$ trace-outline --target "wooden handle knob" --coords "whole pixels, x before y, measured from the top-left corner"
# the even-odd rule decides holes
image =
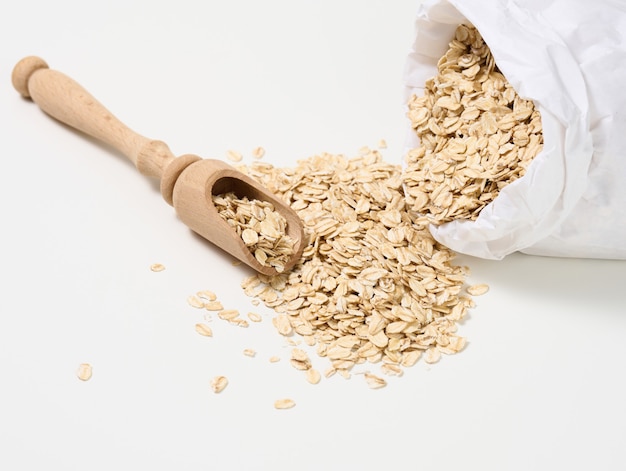
[[[166,167],[175,157],[165,142],[149,139],[134,132],[120,121],[79,84],[69,77],[55,70],[51,70],[43,59],[35,56],[29,56],[18,62],[14,68],[12,75],[12,82],[15,89],[23,96],[31,99],[45,112],[56,119],[113,147],[129,158],[143,175],[161,178]]]

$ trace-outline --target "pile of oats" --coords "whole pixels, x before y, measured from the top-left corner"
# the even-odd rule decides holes
[[[480,211],[497,196],[502,188],[523,175],[531,161],[543,148],[543,135],[540,115],[533,102],[521,98],[499,70],[489,49],[478,31],[471,25],[460,25],[444,56],[438,61],[438,75],[427,81],[423,96],[412,96],[408,104],[408,116],[421,145],[407,153],[403,179],[411,209],[427,216],[432,223],[439,224],[458,219],[476,219]]]
[[[283,271],[286,264],[294,253],[295,241],[286,232],[287,223],[285,218],[278,212],[270,202],[236,196],[233,192],[212,196],[212,200],[219,214],[235,231],[241,238],[259,263],[264,266],[272,267],[279,273]]]
[[[379,151],[364,147],[354,158],[325,153],[301,160],[292,168],[280,168],[258,161],[238,167],[289,204],[303,222],[307,246],[292,271],[272,276],[256,274],[241,282],[245,294],[275,311],[273,324],[278,332],[290,340],[295,334],[330,362],[326,377],[337,373],[347,378],[356,364],[381,363],[380,370],[384,375],[401,376],[404,368],[414,365],[421,357],[427,363],[436,363],[443,354],[454,354],[465,348],[465,339],[457,333],[458,323],[475,304],[471,297],[485,294],[489,288],[485,283],[467,287],[465,280],[470,269],[453,264],[455,253],[434,240],[427,226],[457,219],[474,219],[503,187],[522,176],[543,145],[541,117],[532,102],[521,98],[500,72],[487,45],[474,27],[460,24],[447,52],[438,62],[438,75],[426,83],[424,95],[410,98],[408,115],[421,145],[407,154],[404,168],[384,161]],[[282,262],[271,259],[292,243],[284,238],[284,223],[273,218],[273,208],[229,194],[213,197],[221,214],[236,230],[260,262],[280,268]],[[309,382],[316,384],[321,378],[303,349],[292,349],[291,366],[305,372]],[[366,370],[363,376],[371,389],[385,387],[388,381]],[[276,408],[293,407],[292,400],[277,401]],[[284,244],[283,249],[271,244]]]
[[[331,363],[326,377],[337,372],[346,377],[354,365],[366,362],[383,362],[390,374],[399,374],[400,368],[414,365],[424,352],[426,362],[436,362],[442,353],[454,354],[465,346],[464,338],[456,334],[458,321],[474,303],[463,290],[467,268],[452,265],[454,253],[437,243],[429,233],[427,220],[409,209],[403,192],[401,167],[384,162],[379,151],[363,148],[357,157],[349,159],[341,155],[323,154],[299,161],[295,168],[276,168],[270,164],[258,162],[240,168],[283,199],[296,211],[303,222],[308,243],[298,263],[290,272],[272,276],[258,274],[244,280],[241,285],[247,295],[258,299],[278,313],[273,322],[280,334],[287,336],[298,335]]]

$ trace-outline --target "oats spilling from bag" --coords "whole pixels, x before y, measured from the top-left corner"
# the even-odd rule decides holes
[[[432,223],[439,224],[458,219],[476,219],[480,211],[496,197],[502,188],[525,174],[526,168],[543,147],[543,135],[540,115],[533,102],[520,97],[498,68],[488,46],[474,27],[460,24],[444,56],[438,61],[438,74],[426,82],[423,96],[413,95],[409,101],[407,115],[420,142],[418,147],[408,152],[403,177],[408,201],[412,209],[427,216]]]
[[[286,220],[269,202],[252,199],[245,197],[239,198],[233,192],[213,196],[212,200],[220,216],[231,225],[260,264],[264,266],[272,267],[279,273],[283,271],[285,264],[293,254],[295,243],[293,239],[286,234]]]
[[[359,363],[380,361],[397,366],[386,370],[399,376],[399,368],[414,364],[424,352],[431,361],[437,353],[453,354],[463,349],[466,340],[456,334],[458,320],[465,316],[467,308],[473,306],[471,298],[461,292],[468,269],[451,264],[454,253],[437,243],[431,236],[426,219],[409,210],[403,193],[401,167],[384,162],[379,151],[363,148],[357,157],[350,159],[340,155],[323,154],[299,161],[296,168],[280,169],[266,163],[257,162],[240,168],[286,201],[302,218],[308,243],[299,262],[290,272],[272,276],[258,274],[244,280],[241,285],[247,295],[259,299],[278,313],[273,322],[278,332],[287,337],[297,334],[310,346],[316,346],[317,353],[331,362],[331,370],[347,378],[352,367]]]

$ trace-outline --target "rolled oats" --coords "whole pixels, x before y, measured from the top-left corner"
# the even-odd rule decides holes
[[[299,370],[303,370],[305,371],[311,369],[312,365],[307,353],[303,350],[295,347],[292,351],[290,362],[293,367]]]
[[[381,370],[384,374],[392,376],[402,376],[403,372],[402,368],[399,366],[395,364],[390,363],[386,363],[381,366]]]
[[[210,382],[211,389],[212,389],[214,393],[219,393],[223,391],[226,387],[228,384],[228,379],[224,376],[217,376],[213,378],[212,378]]]
[[[217,296],[213,291],[207,290],[203,290],[196,293],[196,296],[204,301],[208,301],[210,302],[215,301],[217,300]]]
[[[77,373],[76,373],[78,378],[82,381],[88,381],[92,376],[92,366],[88,363],[81,363],[78,368]]]
[[[321,378],[321,374],[317,370],[313,368],[308,368],[305,373],[307,381],[312,384],[317,384],[320,382]]]
[[[205,304],[199,297],[192,295],[187,298],[187,301],[189,305],[195,308],[203,308]]]
[[[423,96],[414,95],[409,99],[407,115],[420,142],[418,147],[410,150],[405,157],[406,164],[403,174],[407,200],[412,210],[425,215],[431,223],[439,224],[458,219],[475,220],[483,208],[496,198],[502,188],[524,175],[529,164],[543,148],[543,137],[540,114],[533,103],[520,97],[498,68],[489,48],[477,30],[472,25],[459,25],[447,51],[438,63],[438,74],[426,82]]]
[[[279,399],[274,402],[274,407],[277,409],[289,409],[294,407],[295,405],[295,401],[292,401],[294,400],[287,398],[283,398],[285,399]]]
[[[220,311],[224,309],[223,305],[220,301],[214,300],[216,301],[209,301],[205,303],[204,302],[204,307],[206,310],[213,311]]]
[[[227,158],[233,162],[239,162],[241,161],[243,157],[241,153],[237,151],[233,150],[228,150],[227,153]]]
[[[284,271],[284,267],[294,252],[295,242],[286,232],[287,228],[286,219],[268,202],[236,196],[233,192],[212,196],[212,201],[219,214],[233,229],[261,265],[272,267],[279,273]]]
[[[489,286],[486,284],[478,284],[470,286],[466,289],[467,293],[473,296],[479,296],[485,294],[489,291]]]
[[[212,337],[213,334],[211,329],[208,325],[200,323],[195,324],[195,329],[197,333],[203,336]]]
[[[362,148],[356,157],[350,159],[341,155],[323,154],[299,161],[297,167],[285,169],[258,162],[240,168],[284,200],[296,211],[303,222],[307,244],[299,261],[290,272],[272,276],[257,274],[244,279],[241,284],[244,293],[272,308],[276,313],[272,322],[277,331],[289,339],[296,334],[332,364],[324,375],[338,373],[347,378],[356,364],[382,362],[385,374],[401,375],[401,369],[413,365],[428,349],[441,347],[449,354],[459,345],[450,340],[452,325],[463,318],[472,305],[470,299],[461,294],[468,268],[452,265],[454,253],[434,240],[428,228],[429,219],[410,209],[405,199],[401,166],[385,163],[377,150]],[[310,362],[292,358],[292,365],[307,372],[311,369]],[[436,353],[427,353],[426,357],[431,361]],[[437,197],[444,198],[442,189]]]
[[[370,388],[375,389],[379,389],[386,386],[388,382],[384,379],[378,376],[371,373],[365,373],[364,376],[367,383]]]
[[[226,309],[218,312],[218,317],[221,319],[229,321],[235,321],[238,319],[240,314],[238,310],[234,309]]]
[[[426,350],[425,361],[425,362],[430,364],[435,363],[439,361],[441,357],[441,353],[439,349],[436,347],[431,347]]]

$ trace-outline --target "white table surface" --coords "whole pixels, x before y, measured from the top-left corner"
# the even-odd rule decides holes
[[[362,376],[325,378],[313,387],[288,362],[290,348],[270,324],[271,310],[253,307],[238,285],[250,272],[190,232],[161,198],[156,183],[139,174],[123,156],[53,121],[30,102],[19,97],[9,83],[12,66],[23,56],[34,54],[78,80],[123,121],[141,134],[166,141],[176,154],[193,153],[221,159],[232,148],[249,157],[255,145],[266,148],[265,160],[281,167],[323,151],[356,155],[358,148],[387,139],[386,160],[400,163],[407,125],[403,112],[402,71],[412,40],[417,0],[218,1],[106,1],[96,6],[84,1],[36,1],[5,4],[0,9],[0,114],[3,147],[0,324],[0,470],[325,470],[380,469],[481,470],[625,469],[626,422],[624,261],[557,259],[515,255],[498,262],[459,257],[473,270],[469,281],[491,285],[459,330],[469,341],[466,350],[430,366],[420,362],[380,390],[369,390]],[[214,338],[200,337],[193,328],[203,315],[186,303],[187,296],[201,289],[213,289],[227,307],[261,312],[266,320],[244,329],[213,321]],[[218,373],[229,377],[230,385],[219,396],[210,391],[209,380]],[[93,379],[81,383],[74,373],[81,362],[93,364]],[[298,405],[289,411],[274,410],[273,400],[291,396]],[[161,262],[167,270],[155,274],[148,267]],[[314,365],[323,371],[327,361],[313,356]],[[256,358],[243,356],[243,348],[255,348]],[[280,355],[282,362],[270,364],[271,355]]]

